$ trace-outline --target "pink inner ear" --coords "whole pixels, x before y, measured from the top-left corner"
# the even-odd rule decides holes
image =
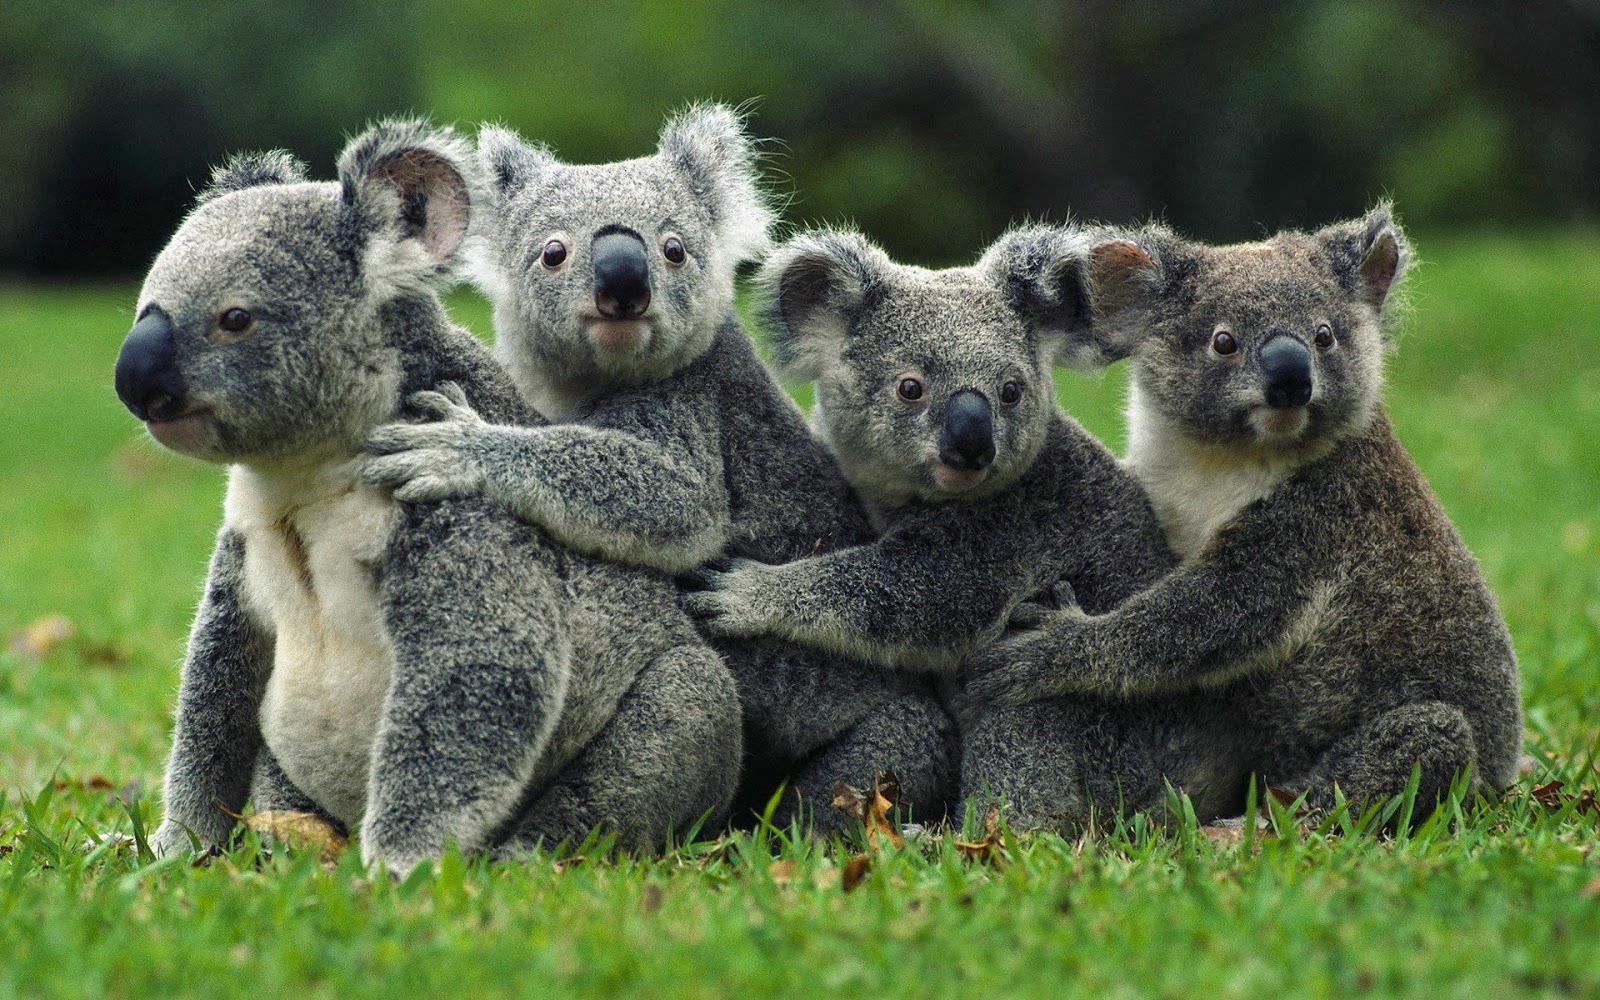
[[[1387,231],[1378,236],[1361,265],[1360,272],[1369,300],[1374,307],[1382,307],[1396,274],[1398,262],[1398,246],[1393,234]]]
[[[1124,268],[1143,268],[1154,267],[1154,261],[1145,250],[1129,240],[1113,240],[1097,245],[1092,252],[1096,265]]]
[[[455,252],[466,234],[470,212],[469,197],[464,179],[447,160],[428,150],[413,149],[391,157],[380,169],[381,178],[395,188],[401,199],[403,223],[408,235],[418,239],[430,260],[441,263]]]

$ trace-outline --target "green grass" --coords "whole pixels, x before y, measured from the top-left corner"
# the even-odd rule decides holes
[[[134,289],[0,286],[0,352],[12,384],[0,402],[0,639],[52,614],[68,618],[75,633],[41,660],[7,648],[0,664],[0,997],[107,995],[425,995],[477,992],[651,996],[1214,996],[1407,994],[1443,997],[1596,995],[1600,984],[1600,813],[1542,806],[1527,793],[1537,780],[1593,789],[1600,723],[1600,233],[1425,240],[1387,396],[1399,430],[1481,560],[1508,618],[1522,663],[1533,773],[1500,804],[1461,807],[1404,839],[1294,827],[1246,845],[1214,842],[1190,826],[1163,832],[1138,818],[1099,838],[1010,842],[1001,866],[965,861],[944,841],[885,853],[853,893],[836,884],[850,847],[747,835],[650,859],[609,859],[591,846],[579,862],[489,866],[454,858],[399,885],[368,879],[351,852],[329,871],[310,854],[279,849],[266,859],[251,836],[228,860],[200,868],[142,859],[136,846],[107,837],[154,821],[180,653],[220,510],[223,473],[164,454],[147,441],[110,392],[110,367],[129,322]],[[1093,430],[1120,446],[1122,372],[1096,379],[1061,376],[1062,401]],[[486,331],[484,304],[464,294],[451,301],[462,321]]]

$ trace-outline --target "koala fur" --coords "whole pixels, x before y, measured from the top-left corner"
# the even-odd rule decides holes
[[[400,873],[456,844],[464,851],[507,852],[608,827],[630,846],[652,846],[730,803],[740,752],[738,705],[731,676],[678,607],[671,578],[579,555],[480,498],[404,506],[358,478],[363,440],[375,426],[398,419],[408,398],[425,411],[467,403],[492,420],[537,423],[487,349],[448,320],[433,289],[455,259],[481,188],[466,144],[419,122],[388,122],[354,139],[340,157],[338,182],[315,183],[284,153],[242,158],[223,170],[155,262],[139,297],[138,320],[118,359],[117,392],[161,445],[230,468],[225,515],[183,670],[162,822],[152,841],[159,853],[225,843],[255,779],[255,807],[310,809],[361,833],[362,858]]]
[[[1184,241],[1158,225],[1100,244],[1095,251],[1095,327],[1104,356],[1133,355],[1129,466],[1146,488],[1183,563],[1173,573],[1108,614],[1067,607],[976,655],[970,664],[973,691],[1004,703],[1025,703],[1044,693],[1126,698],[1161,693],[1224,697],[1244,715],[1236,767],[1330,809],[1339,793],[1367,805],[1404,792],[1414,767],[1420,768],[1419,802],[1431,807],[1459,771],[1470,768],[1476,788],[1500,789],[1514,781],[1522,737],[1518,673],[1507,631],[1480,569],[1396,436],[1381,406],[1381,377],[1394,289],[1405,273],[1411,252],[1387,205],[1312,234],[1287,231],[1260,243],[1215,248]]]
[[[401,499],[483,494],[578,549],[677,573],[724,552],[778,562],[867,540],[870,521],[834,462],[809,433],[799,409],[773,380],[733,312],[735,265],[765,250],[771,216],[758,189],[753,146],[732,110],[710,105],[692,109],[667,123],[654,156],[603,165],[570,166],[502,129],[485,128],[478,145],[492,193],[473,275],[494,302],[498,352],[527,400],[561,423],[535,429],[488,426],[465,411],[434,425],[387,427],[371,438],[370,479],[394,486]],[[878,771],[895,770],[905,799],[921,816],[940,812],[957,763],[955,729],[928,683],[776,642],[718,642],[738,684],[745,717],[748,771],[742,805],[760,807],[783,780],[791,791],[777,819],[787,823],[798,803],[811,807],[814,828],[827,832],[847,820],[827,806],[836,780],[867,784]]]
[[[899,264],[856,232],[828,230],[799,234],[773,254],[760,272],[775,327],[780,370],[789,378],[816,381],[815,424],[883,529],[877,540],[776,566],[745,558],[702,570],[687,604],[714,634],[732,637],[775,636],[884,665],[952,677],[972,646],[998,635],[1021,602],[1064,581],[1085,607],[1106,611],[1168,572],[1176,563],[1143,490],[1106,449],[1055,403],[1052,364],[1092,347],[1087,335],[1086,243],[1078,231],[1036,227],[1003,236],[974,266],[935,271]],[[1197,734],[1178,741],[1170,734],[1207,729],[1148,705],[1126,710],[1088,698],[988,713],[980,704],[962,706],[968,736],[962,771],[962,794],[999,794],[1018,825],[1058,824],[1086,813],[1090,789],[1115,789],[1118,777],[1099,719],[1115,714],[1129,747],[1146,738],[1187,750],[1161,758],[1162,773],[1202,788],[1212,756]]]

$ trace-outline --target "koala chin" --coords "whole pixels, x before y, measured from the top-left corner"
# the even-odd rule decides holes
[[[635,847],[660,846],[672,832],[727,810],[742,750],[733,678],[678,606],[669,577],[581,556],[481,499],[405,505],[360,477],[363,441],[379,424],[459,405],[506,423],[538,424],[487,350],[446,317],[435,292],[454,262],[483,188],[468,148],[450,132],[400,120],[372,127],[343,151],[337,182],[313,183],[286,153],[241,157],[222,169],[152,266],[114,373],[118,396],[165,447],[230,467],[224,519],[183,668],[162,821],[151,842],[158,854],[227,843],[248,796],[258,810],[301,809],[360,832],[362,859],[400,874],[441,854],[451,842],[466,852],[510,853],[607,828]]]
[[[375,454],[364,474],[406,501],[482,495],[576,549],[633,565],[685,573],[722,554],[776,562],[869,539],[871,522],[835,463],[760,359],[733,309],[736,267],[768,250],[771,215],[759,184],[756,147],[732,109],[714,105],[691,108],[666,123],[653,154],[616,163],[575,166],[501,128],[485,128],[477,146],[489,193],[470,255],[472,275],[495,306],[496,349],[526,401],[557,423],[535,428],[492,425],[463,410],[432,426],[387,426],[368,441]],[[763,640],[719,636],[716,643],[738,680],[750,750],[740,812],[764,808],[780,784],[788,789],[776,818],[781,826],[808,808],[814,829],[837,831],[849,819],[829,806],[836,781],[867,785],[881,771],[897,772],[904,801],[925,820],[942,815],[957,763],[955,728],[926,679],[902,677],[834,654]]]
[[[1103,235],[1093,254],[1091,297],[1105,357],[1132,357],[1129,466],[1147,490],[1183,564],[1156,585],[1105,615],[1058,614],[990,649],[973,663],[974,687],[1013,702],[1038,689],[1128,698],[1185,694],[1224,701],[1242,714],[1235,767],[1331,810],[1340,796],[1362,807],[1402,794],[1416,769],[1425,813],[1460,774],[1470,772],[1473,789],[1498,790],[1514,781],[1522,736],[1518,670],[1505,625],[1480,569],[1399,440],[1381,406],[1382,368],[1395,294],[1412,256],[1388,206],[1313,233],[1285,232],[1263,242],[1218,248],[1187,241],[1160,227]]]

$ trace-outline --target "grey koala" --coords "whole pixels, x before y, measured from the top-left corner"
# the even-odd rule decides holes
[[[368,480],[390,486],[402,500],[483,494],[574,547],[631,563],[684,572],[723,552],[776,562],[859,543],[871,537],[870,520],[842,474],[763,364],[734,312],[735,267],[766,249],[771,216],[758,185],[754,146],[730,108],[693,107],[665,125],[655,155],[604,165],[568,165],[500,128],[484,129],[478,147],[492,190],[473,274],[495,305],[497,351],[525,397],[559,423],[535,429],[495,426],[462,407],[432,425],[394,425],[372,435]],[[776,819],[789,822],[797,805],[811,806],[814,829],[826,832],[847,821],[826,805],[838,779],[865,785],[881,770],[896,771],[904,799],[920,815],[939,814],[955,777],[958,750],[954,727],[929,683],[775,641],[718,643],[738,683],[745,719],[747,777],[742,806],[761,806],[782,780],[790,790]]]
[[[1087,239],[1078,231],[1037,226],[1005,235],[973,266],[934,271],[896,263],[859,233],[819,230],[796,236],[768,259],[761,274],[776,329],[779,370],[789,378],[816,381],[816,426],[881,525],[882,536],[871,542],[774,566],[745,558],[703,568],[687,605],[715,635],[780,637],[895,667],[953,676],[973,645],[997,636],[1025,599],[1063,583],[1087,609],[1107,611],[1174,568],[1174,558],[1143,490],[1105,448],[1055,403],[1052,364],[1091,352]],[[1138,753],[1161,764],[1138,806],[1164,796],[1163,776],[1199,793],[1231,775],[1213,776],[1211,747],[1221,716],[1195,721],[1158,699],[1128,707],[1078,697],[992,711],[968,704],[961,712],[968,733],[962,771],[962,793],[1001,796],[1017,826],[1061,825],[1086,814],[1091,797],[1114,796],[1122,774],[1107,763]]]
[[[1312,234],[1287,231],[1263,242],[1218,248],[1187,242],[1157,225],[1099,246],[1095,256],[1096,329],[1103,356],[1133,355],[1129,459],[1183,562],[1171,575],[1107,614],[1067,607],[975,655],[969,665],[974,692],[1008,704],[1069,692],[1124,699],[1150,693],[1226,693],[1243,716],[1236,765],[1327,810],[1342,796],[1366,806],[1404,791],[1415,766],[1420,769],[1419,803],[1429,810],[1457,773],[1470,767],[1476,788],[1499,789],[1514,781],[1522,737],[1518,673],[1507,631],[1479,567],[1399,441],[1379,401],[1394,289],[1412,254],[1387,205]]]
[[[374,426],[396,419],[414,393],[423,406],[455,405],[431,388],[445,387],[495,420],[537,422],[501,368],[469,333],[450,324],[433,289],[457,254],[478,192],[469,148],[450,134],[413,122],[390,122],[353,139],[340,158],[337,182],[313,183],[286,153],[240,158],[223,168],[151,268],[115,369],[117,393],[158,442],[179,453],[231,466],[224,520],[184,665],[165,793],[165,817],[152,841],[158,853],[225,843],[254,781],[256,808],[312,810],[348,828],[360,821],[362,858],[403,872],[455,842],[465,851],[510,852],[541,839],[553,843],[603,825],[629,845],[650,846],[729,805],[740,754],[739,710],[731,676],[678,606],[671,578],[578,555],[482,499],[404,506],[357,478],[363,440]]]

